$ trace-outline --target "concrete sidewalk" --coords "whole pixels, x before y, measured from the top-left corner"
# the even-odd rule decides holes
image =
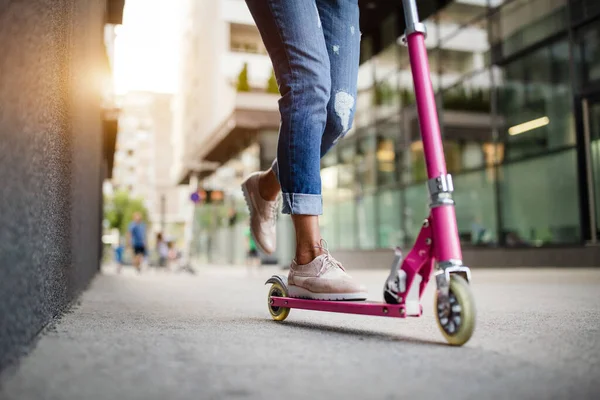
[[[271,322],[266,306],[266,278],[277,269],[271,268],[250,275],[242,268],[201,269],[197,275],[153,273],[138,275],[128,270],[119,276],[109,271],[97,277],[78,305],[45,333],[28,356],[0,378],[0,399],[55,399],[170,399],[371,399],[600,399],[600,270],[475,270],[473,287],[478,307],[478,323],[473,339],[462,349],[446,346],[432,316],[432,284],[424,300],[424,318],[404,320],[292,310],[285,323]],[[374,299],[381,299],[380,288],[387,271],[357,271],[352,274],[366,283]]]

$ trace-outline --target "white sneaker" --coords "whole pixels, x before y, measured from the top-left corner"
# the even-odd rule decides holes
[[[276,222],[278,211],[278,201],[268,201],[263,199],[259,192],[258,185],[261,172],[257,172],[250,175],[242,184],[242,190],[250,212],[250,230],[257,244],[264,253],[271,254],[276,250]]]
[[[295,297],[319,300],[366,300],[368,296],[366,288],[362,285],[356,282],[350,275],[346,273],[341,263],[331,256],[326,246],[326,242],[322,239],[320,247],[326,253],[317,257],[308,264],[302,265],[297,264],[295,260],[291,263],[288,279],[288,289],[290,297]]]

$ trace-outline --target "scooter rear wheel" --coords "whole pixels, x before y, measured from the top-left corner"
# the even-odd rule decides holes
[[[439,294],[436,295],[434,303],[434,310],[438,327],[450,345],[457,346],[461,346],[467,342],[471,337],[475,328],[476,312],[474,297],[470,287],[466,280],[458,275],[451,275],[450,280],[449,296],[447,301],[441,302]]]
[[[279,283],[273,283],[269,290],[268,297],[268,305],[269,311],[272,317],[276,321],[282,321],[286,319],[290,312],[290,308],[273,306],[271,298],[272,296],[279,297],[288,297],[288,293],[286,288]]]

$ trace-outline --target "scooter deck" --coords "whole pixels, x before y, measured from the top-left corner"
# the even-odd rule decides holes
[[[422,307],[419,303],[402,305],[390,304],[381,302],[359,301],[337,301],[315,300],[286,297],[279,297],[271,296],[271,307],[279,307],[300,309],[329,312],[355,314],[377,316],[401,318],[412,317],[420,317],[422,314]]]

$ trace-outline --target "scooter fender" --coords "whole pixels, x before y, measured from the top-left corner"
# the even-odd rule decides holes
[[[286,275],[280,275],[276,274],[272,276],[265,282],[265,286],[267,284],[273,284],[278,283],[287,289],[288,279]]]

